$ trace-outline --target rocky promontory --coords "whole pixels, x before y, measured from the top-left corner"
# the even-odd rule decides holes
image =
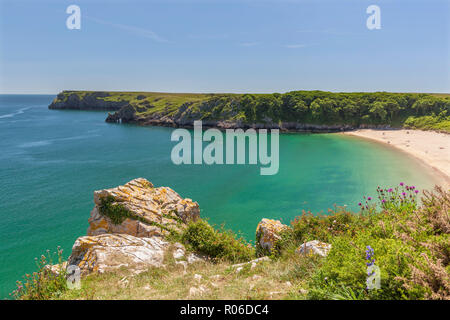
[[[64,91],[59,93],[49,106],[49,109],[70,110],[92,110],[115,111],[119,110],[128,104],[128,102],[124,100],[114,101],[107,99],[112,95],[107,92],[94,92],[68,91]]]
[[[170,246],[167,237],[180,233],[189,222],[199,219],[199,205],[190,199],[183,199],[173,189],[166,187],[155,188],[152,183],[140,177],[116,188],[94,191],[94,201],[95,205],[91,213],[87,235],[76,239],[66,266],[78,266],[83,274],[109,271],[124,267],[134,271],[144,270],[150,266],[161,266],[166,252]],[[180,251],[184,254],[185,250],[183,245],[178,244]],[[189,260],[195,260],[194,256]]]

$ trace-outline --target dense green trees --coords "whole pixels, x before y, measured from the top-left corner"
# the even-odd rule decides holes
[[[293,122],[319,124],[341,124],[358,125],[362,124],[383,125],[391,125],[395,126],[402,125],[410,117],[433,116],[448,121],[450,113],[450,96],[436,96],[428,94],[393,93],[382,92],[368,93],[335,93],[319,91],[293,91],[282,94],[246,94],[239,97],[236,111],[246,123],[273,122]]]

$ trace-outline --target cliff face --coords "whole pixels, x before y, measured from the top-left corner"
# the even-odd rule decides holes
[[[129,104],[126,100],[121,101],[111,101],[107,99],[110,97],[110,93],[106,92],[86,92],[68,91],[64,91],[59,93],[49,106],[49,109],[61,109],[84,110],[95,110],[116,111]]]

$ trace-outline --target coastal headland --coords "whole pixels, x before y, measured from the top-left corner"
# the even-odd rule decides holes
[[[285,93],[261,94],[206,94],[184,93],[74,91],[60,92],[48,108],[53,109],[96,110],[112,111],[106,118],[106,122],[127,123],[176,127],[192,127],[195,120],[202,120],[204,127],[214,127],[222,129],[233,128],[275,128],[285,131],[308,132],[337,132],[368,128],[383,129],[405,127],[446,131],[450,132],[450,95],[441,95],[410,93],[389,93],[385,92],[363,93],[336,93],[320,91],[294,91]]]

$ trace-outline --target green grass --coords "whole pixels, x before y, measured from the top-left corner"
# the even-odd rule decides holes
[[[135,275],[131,275],[124,269],[114,272],[98,275],[90,275],[81,280],[81,290],[67,290],[56,299],[134,299],[138,300],[185,299],[241,299],[245,300],[266,299],[304,299],[306,282],[303,278],[297,276],[300,269],[304,266],[309,269],[305,260],[295,257],[291,259],[261,262],[252,270],[249,265],[238,273],[230,262],[224,261],[214,263],[206,262],[197,262],[188,266],[185,272],[182,266],[175,264],[169,253],[164,261],[166,268],[150,268],[145,272]],[[191,288],[197,289],[195,294]],[[197,280],[200,274],[201,279]]]

